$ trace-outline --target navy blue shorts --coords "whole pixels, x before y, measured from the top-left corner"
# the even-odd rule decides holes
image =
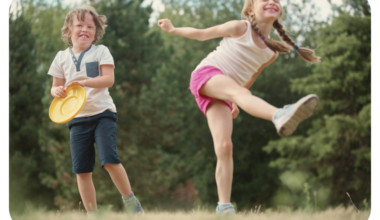
[[[95,150],[94,143],[96,143],[96,149],[101,166],[107,163],[118,164],[121,162],[118,156],[116,143],[117,139],[116,122],[117,124],[117,114],[107,110],[104,112],[93,116],[80,118],[75,118],[69,122],[71,152],[73,168],[72,173],[86,173],[93,172],[95,161]]]

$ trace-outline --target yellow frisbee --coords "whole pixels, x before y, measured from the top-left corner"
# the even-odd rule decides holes
[[[63,98],[54,98],[54,99],[51,104],[49,110],[49,115],[51,120],[56,123],[60,124],[65,123],[69,121],[75,117],[82,109],[85,103],[86,97],[86,93],[83,87],[78,85],[74,85],[69,87],[68,87],[66,91],[65,90],[67,96]]]

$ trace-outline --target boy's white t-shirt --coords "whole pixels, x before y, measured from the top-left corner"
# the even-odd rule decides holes
[[[102,75],[100,68],[100,66],[106,64],[114,66],[114,60],[108,48],[103,45],[92,45],[86,50],[79,54],[73,54],[70,47],[63,51],[58,52],[49,70],[48,74],[55,77],[61,78],[66,80],[65,85],[73,81],[79,81],[98,77]],[[86,101],[83,108],[75,118],[86,117],[92,116],[104,112],[106,109],[116,113],[116,107],[109,93],[108,88],[94,88],[84,87],[86,94]]]

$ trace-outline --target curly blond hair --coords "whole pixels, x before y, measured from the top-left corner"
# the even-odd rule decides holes
[[[75,8],[69,12],[66,16],[64,24],[61,30],[61,39],[65,42],[67,42],[70,46],[74,46],[73,45],[70,35],[71,37],[72,32],[71,31],[72,26],[75,16],[76,16],[78,20],[84,20],[84,17],[86,13],[92,15],[96,27],[96,31],[94,41],[91,43],[95,44],[102,38],[105,32],[106,25],[107,19],[105,15],[99,15],[93,7],[89,5],[84,5],[79,7]]]

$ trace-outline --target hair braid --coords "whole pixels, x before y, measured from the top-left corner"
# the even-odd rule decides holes
[[[302,47],[301,47],[297,49],[296,49],[298,53],[302,58],[308,62],[312,63],[316,63],[320,62],[320,57],[314,56],[315,52],[314,50]],[[273,24],[273,26],[277,31],[281,38],[288,44],[294,48],[296,48],[296,44],[287,36],[283,27],[279,21],[277,19]]]
[[[290,51],[290,46],[282,42],[281,42],[266,38],[263,38],[264,41],[267,46],[272,50],[276,52],[276,51],[282,53],[289,53]],[[250,16],[248,18],[251,24],[252,28],[255,32],[257,34],[261,37],[263,35],[257,26],[255,16]]]
[[[296,46],[294,42],[287,36],[284,29],[283,28],[283,27],[277,19],[273,24],[274,29],[275,28],[282,39],[284,41],[288,44],[294,48]]]

